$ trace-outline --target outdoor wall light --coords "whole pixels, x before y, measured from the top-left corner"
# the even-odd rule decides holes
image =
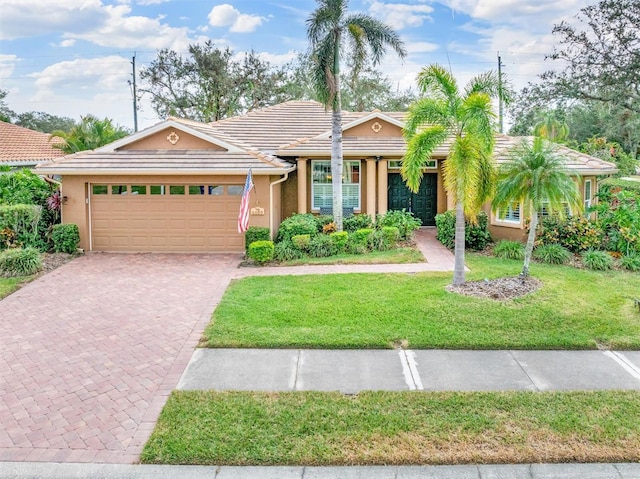
[[[68,201],[68,197],[67,196],[63,196],[62,199],[62,204],[66,205]]]

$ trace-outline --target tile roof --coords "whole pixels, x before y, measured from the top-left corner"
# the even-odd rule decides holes
[[[54,162],[38,166],[38,172],[60,174],[213,174],[245,175],[250,167],[254,174],[279,174],[293,169],[293,165],[276,158],[261,153],[247,152],[230,152],[214,150],[127,150],[112,152],[84,151],[67,156]]]
[[[172,117],[161,123],[92,152],[82,152],[57,161],[48,169],[59,174],[81,174],[90,170],[103,173],[112,172],[187,173],[199,172],[212,174],[233,172],[244,173],[250,167],[258,174],[280,174],[293,168],[292,164],[279,157],[314,156],[330,157],[331,151],[331,112],[326,110],[322,104],[314,101],[291,101],[253,111],[244,115],[206,124],[191,120]],[[154,132],[163,127],[168,122],[182,125],[198,136],[226,146],[229,151],[203,150],[117,150],[122,146]],[[402,137],[387,137],[377,136],[343,136],[343,156],[381,156],[401,158],[406,150],[406,143]],[[617,171],[615,165],[586,154],[581,153],[559,145],[558,150],[566,159],[567,168],[580,174],[611,174]],[[521,138],[497,135],[494,155],[498,163],[506,161],[511,148],[521,142]],[[343,125],[364,121],[376,113],[375,112],[343,112]],[[445,158],[449,152],[450,140],[434,150],[434,158]],[[379,112],[382,118],[387,117],[403,123],[406,112]],[[47,171],[46,165],[42,170]]]
[[[63,151],[52,147],[52,143],[59,143],[63,141],[59,138],[55,138],[49,141],[49,134],[39,132],[6,122],[0,121],[0,164],[21,165],[33,165],[66,155]]]

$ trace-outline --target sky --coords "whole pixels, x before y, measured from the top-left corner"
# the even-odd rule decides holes
[[[211,40],[219,48],[229,47],[239,55],[252,49],[273,64],[282,65],[307,49],[306,20],[318,4],[314,0],[0,0],[0,88],[9,92],[4,101],[14,112],[41,111],[78,120],[85,114],[111,118],[120,125],[133,130],[132,59],[135,54],[137,72],[155,59],[159,49],[168,48],[184,54],[189,44]],[[378,68],[399,88],[413,87],[420,68],[436,62],[450,69],[462,84],[477,73],[497,69],[499,53],[507,77],[517,89],[537,80],[537,75],[555,66],[545,57],[557,42],[551,32],[554,25],[564,20],[573,23],[579,10],[595,1],[583,0],[349,0],[349,11],[369,14],[395,28],[409,51],[403,62],[389,53]],[[139,105],[138,122],[141,130],[160,121],[144,97]]]

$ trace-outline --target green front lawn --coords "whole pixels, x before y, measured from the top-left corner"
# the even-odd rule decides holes
[[[546,393],[524,392],[479,393],[365,392],[354,397],[336,393],[302,392],[289,393],[214,392],[179,391],[173,393],[161,414],[155,430],[142,452],[141,459],[144,463],[242,465],[327,465],[582,462],[623,462],[640,460],[640,392],[568,392]]]
[[[13,292],[20,288],[21,285],[29,279],[29,277],[23,277],[1,278],[0,276],[0,299],[4,298]]]
[[[205,332],[204,347],[320,348],[389,348],[395,343],[406,340],[410,348],[515,349],[593,349],[598,347],[640,349],[640,314],[631,301],[640,294],[640,275],[618,271],[598,272],[565,267],[534,264],[531,273],[545,285],[533,294],[504,303],[450,293],[444,288],[452,279],[452,273],[393,274],[345,274],[302,276],[251,277],[233,283],[224,296]],[[471,269],[468,280],[518,275],[522,263],[468,254],[467,263]]]

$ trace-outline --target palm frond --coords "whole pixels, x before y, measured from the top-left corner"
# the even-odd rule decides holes
[[[459,92],[456,81],[452,74],[441,66],[436,63],[422,69],[417,78],[418,88],[424,95],[432,97],[439,97],[445,99],[450,103],[456,103],[456,99],[459,98]]]
[[[441,100],[429,98],[422,98],[410,105],[403,132],[404,135],[407,140],[411,139],[420,128],[437,124],[449,129],[450,120],[447,109],[447,104]]]
[[[364,38],[364,42],[369,48],[371,52],[371,57],[373,65],[379,64],[388,47],[394,50],[401,59],[405,58],[407,54],[404,44],[397,33],[388,25],[366,14],[355,14],[345,17],[345,24],[350,27],[356,27],[356,31],[361,32]]]
[[[414,193],[418,191],[423,175],[423,170],[426,161],[431,159],[433,151],[446,140],[448,134],[446,128],[441,125],[433,125],[425,128],[412,137],[407,144],[407,150],[402,160],[401,175],[407,186]]]

